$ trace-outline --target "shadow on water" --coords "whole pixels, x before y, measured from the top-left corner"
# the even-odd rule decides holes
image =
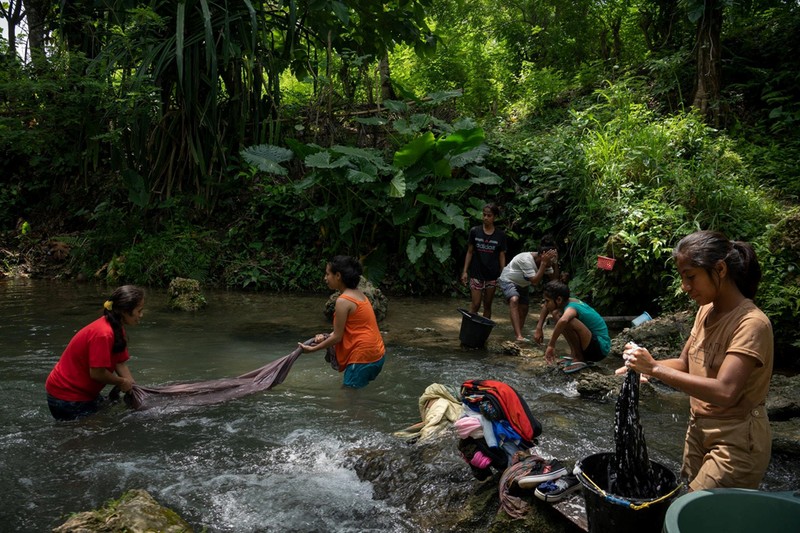
[[[510,384],[520,392],[544,426],[539,453],[569,462],[613,448],[614,402],[582,401],[571,381],[552,377],[534,378],[520,368],[518,358],[461,349],[457,339],[462,301],[397,299],[390,301],[388,318],[381,325],[388,347],[387,363],[377,381],[361,391],[342,390],[340,377],[317,353],[299,357],[284,383],[270,390],[216,405],[188,408],[168,404],[136,413],[116,405],[85,421],[54,423],[45,405],[44,380],[74,332],[98,316],[108,288],[48,281],[0,281],[0,491],[5,496],[0,515],[3,530],[43,532],[63,522],[70,513],[93,509],[133,488],[143,488],[201,530],[218,532],[277,531],[416,531],[405,510],[373,497],[373,485],[360,481],[347,459],[349,451],[365,448],[396,449],[406,445],[391,434],[419,420],[418,398],[430,383],[458,386],[467,379],[496,379]],[[194,314],[167,311],[165,291],[148,292],[143,323],[129,330],[132,369],[139,384],[150,386],[237,376],[290,353],[299,341],[330,328],[322,313],[327,295],[301,296],[206,292],[210,307]],[[685,397],[677,394],[654,402],[642,400],[641,414],[651,458],[677,471],[688,409]],[[506,306],[497,305],[494,338],[511,338]],[[424,336],[428,343],[408,342]]]

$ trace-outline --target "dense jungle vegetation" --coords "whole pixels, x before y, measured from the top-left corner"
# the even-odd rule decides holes
[[[317,291],[325,259],[340,252],[360,256],[370,279],[392,295],[455,295],[469,226],[479,224],[482,205],[490,201],[502,206],[501,225],[511,238],[509,254],[534,248],[545,233],[557,237],[573,291],[607,314],[659,313],[685,307],[669,254],[677,239],[696,229],[715,229],[755,244],[765,273],[758,302],[774,322],[779,353],[796,357],[800,349],[800,210],[800,40],[800,2],[777,0],[509,0],[262,0],[98,1],[2,0],[0,95],[0,268],[7,276],[59,262],[64,275],[163,286],[176,276],[197,278],[205,284],[242,290]],[[598,254],[617,259],[612,271],[597,269]]]

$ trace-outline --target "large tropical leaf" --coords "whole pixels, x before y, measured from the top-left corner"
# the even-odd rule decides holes
[[[447,224],[454,226],[459,229],[463,229],[467,222],[467,220],[461,208],[454,204],[445,204],[442,209],[434,212],[435,216],[441,221]]]
[[[336,145],[331,148],[331,151],[337,153],[349,156],[350,159],[360,159],[368,162],[382,170],[387,170],[391,168],[385,161],[382,153],[377,150],[347,146]]]
[[[323,151],[307,156],[304,161],[305,165],[312,168],[331,169],[340,168],[349,165],[349,159],[345,155],[331,162],[331,153],[327,151]]]
[[[499,185],[503,183],[503,178],[492,171],[481,166],[471,165],[466,169],[473,177],[469,180],[473,182],[486,185]]]
[[[311,172],[302,179],[294,183],[293,187],[295,191],[300,192],[309,189],[317,183],[318,176],[315,172]]]
[[[352,183],[358,184],[365,183],[371,183],[377,181],[378,178],[376,174],[370,174],[359,170],[349,169],[346,176],[348,180]]]
[[[279,164],[288,161],[292,159],[293,155],[292,151],[285,148],[267,144],[253,146],[242,149],[240,153],[243,159],[249,163],[255,166],[260,170],[268,173],[282,176],[286,176],[289,172]]]
[[[429,103],[432,105],[438,105],[450,99],[461,97],[464,92],[460,89],[456,90],[452,90],[435,92],[428,95],[429,99]]]
[[[441,154],[448,154],[452,156],[466,152],[475,148],[482,144],[485,138],[484,132],[482,128],[474,128],[467,130],[459,130],[436,142],[436,149]]]
[[[442,237],[448,234],[451,230],[447,227],[443,225],[439,224],[428,224],[430,225],[421,226],[418,231],[420,235],[426,238],[435,238]]]
[[[478,146],[465,152],[453,155],[450,159],[450,163],[453,168],[458,168],[466,166],[467,164],[478,163],[482,162],[485,157],[490,151],[488,144],[483,143]]]
[[[423,194],[416,194],[416,200],[421,203],[427,205],[436,207],[440,207],[443,203],[438,199],[429,195]]]
[[[407,113],[409,109],[409,105],[404,102],[395,100],[386,100],[382,102],[385,108],[389,110],[394,112],[401,113]]]
[[[407,244],[406,248],[406,252],[407,256],[412,264],[414,264],[421,258],[425,251],[427,247],[427,240],[423,238],[418,242],[414,236],[411,236]]]
[[[414,139],[395,152],[393,163],[397,168],[406,168],[412,165],[418,161],[427,153],[434,148],[436,141],[432,132],[426,132],[426,133]]]
[[[389,197],[394,198],[401,198],[405,196],[406,192],[406,185],[405,176],[402,171],[398,171],[394,176],[391,181],[389,185]]]
[[[433,251],[435,256],[442,264],[446,263],[451,256],[451,245],[450,240],[438,240],[431,243],[431,247]]]

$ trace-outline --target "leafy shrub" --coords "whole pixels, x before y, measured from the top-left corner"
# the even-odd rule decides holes
[[[491,160],[515,169],[513,194],[506,201],[513,233],[536,243],[543,233],[555,233],[562,245],[562,266],[573,274],[571,285],[576,296],[589,298],[605,314],[635,314],[685,306],[685,299],[669,287],[673,287],[674,268],[670,259],[672,247],[685,235],[697,229],[719,229],[736,239],[753,240],[764,232],[767,225],[779,219],[780,206],[756,182],[753,171],[730,138],[708,127],[696,113],[662,115],[648,105],[648,89],[641,78],[623,78],[596,91],[592,99],[575,102],[569,120],[530,132],[516,133],[501,129],[491,145],[503,155],[494,154]],[[596,268],[597,255],[613,256],[617,262],[612,272]]]
[[[30,217],[31,212],[50,189],[60,191],[76,186],[107,157],[107,147],[97,140],[107,122],[103,120],[104,107],[108,100],[107,91],[104,83],[84,74],[87,61],[79,55],[50,57],[50,69],[37,69],[32,65],[21,65],[4,57],[0,59],[0,149],[3,155],[0,159],[0,173],[4,178],[4,191],[0,193],[0,224],[5,224],[19,216]]]
[[[383,135],[393,143],[385,150],[339,145],[328,147],[288,140],[289,149],[270,145],[259,145],[243,149],[241,156],[258,170],[253,180],[274,184],[267,187],[280,190],[278,198],[291,204],[296,225],[315,231],[306,242],[314,242],[318,248],[317,253],[324,258],[343,253],[360,257],[365,266],[365,275],[376,284],[389,275],[392,284],[403,288],[405,293],[432,289],[440,291],[453,276],[455,258],[461,259],[460,252],[453,253],[454,234],[466,233],[467,219],[461,198],[469,192],[502,184],[501,178],[481,164],[487,152],[483,130],[466,118],[451,124],[404,102],[387,100],[383,102],[388,113],[354,119],[357,124],[383,128]],[[262,262],[271,260],[272,254],[267,252],[266,257],[237,258],[247,275],[236,283],[257,283]],[[431,95],[422,106],[434,106],[458,96],[458,91]],[[258,195],[266,208],[275,202],[274,195]]]
[[[180,277],[196,279],[202,283],[208,278],[213,256],[218,252],[218,245],[211,231],[199,231],[190,227],[168,227],[164,231],[154,235],[144,235],[140,242],[136,242],[112,259],[108,267],[107,279],[114,283],[132,283],[144,285],[167,286],[173,278]]]
[[[764,234],[754,243],[762,270],[763,275],[756,302],[768,316],[772,322],[775,335],[776,354],[786,362],[800,360],[800,331],[797,326],[800,315],[800,211],[794,209],[776,224],[770,226]]]
[[[515,116],[527,116],[544,111],[549,104],[560,97],[566,91],[568,84],[561,73],[551,68],[537,68],[535,64],[530,62],[524,62],[518,78],[518,89],[520,93],[511,108],[509,113]]]

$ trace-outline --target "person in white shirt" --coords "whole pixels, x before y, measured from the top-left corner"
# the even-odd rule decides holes
[[[538,252],[524,252],[516,255],[504,268],[498,280],[499,285],[510,308],[510,318],[517,342],[530,342],[522,333],[529,309],[529,286],[541,284],[542,278],[546,281],[559,279],[560,273],[558,262],[558,252],[552,237],[546,236],[542,238]]]

